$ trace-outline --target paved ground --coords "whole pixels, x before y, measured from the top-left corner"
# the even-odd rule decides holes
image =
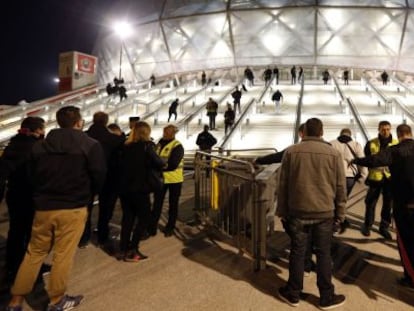
[[[214,310],[288,310],[292,308],[276,298],[276,291],[287,280],[288,252],[289,240],[282,230],[280,223],[276,222],[276,231],[268,238],[268,268],[259,272],[253,272],[251,260],[247,256],[239,255],[231,243],[213,232],[208,232],[199,227],[191,227],[184,224],[192,218],[193,196],[193,180],[186,180],[180,207],[180,218],[179,231],[174,237],[166,238],[161,234],[142,243],[141,251],[150,256],[148,260],[137,263],[127,263],[117,260],[92,243],[87,249],[78,250],[68,290],[72,294],[82,293],[86,296],[84,301],[78,310],[112,311],[117,310]],[[353,226],[342,235],[337,237],[333,246],[334,270],[334,282],[337,292],[347,295],[346,304],[337,310],[414,310],[414,293],[396,285],[395,280],[402,275],[395,239],[387,243],[375,231],[368,240],[359,233],[364,208],[361,199],[364,194],[358,194],[350,201],[349,216]],[[296,310],[317,310],[318,294],[316,286],[316,276],[313,272],[304,282],[304,299]],[[47,300],[44,290],[45,284],[40,283],[29,297],[25,310],[43,310]],[[0,225],[0,260],[4,259],[4,244],[7,228],[7,221],[3,218]],[[8,296],[3,283],[0,299],[0,310],[4,309]],[[115,236],[119,229],[120,214],[118,210],[113,221],[113,232]],[[5,208],[1,205],[0,213],[4,214]],[[47,286],[47,275],[44,280]]]

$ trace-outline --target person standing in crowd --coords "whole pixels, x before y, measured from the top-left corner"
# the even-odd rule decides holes
[[[150,77],[150,86],[151,88],[155,86],[156,82],[156,80],[154,75],[153,73]]]
[[[345,85],[349,85],[349,73],[348,69],[345,69],[343,72],[343,77],[344,83]]]
[[[118,135],[116,136],[121,136],[123,140],[127,139],[125,134],[122,130],[119,125],[115,123],[112,123],[107,126],[107,127],[109,131],[113,134]]]
[[[34,215],[33,194],[33,190],[28,173],[31,151],[35,143],[44,138],[45,130],[45,121],[39,117],[26,117],[22,122],[17,134],[11,138],[0,159],[0,179],[2,194],[7,180],[7,185],[6,200],[9,218],[9,227],[6,246],[6,260],[7,280],[12,282],[24,257],[30,239],[33,219]]]
[[[236,85],[235,91],[231,93],[231,95],[233,98],[234,108],[234,112],[236,113],[238,108],[239,113],[241,113],[240,100],[241,102],[242,93]]]
[[[99,214],[97,227],[98,231],[98,243],[101,245],[105,245],[109,240],[109,223],[112,217],[118,195],[119,174],[118,169],[119,154],[124,142],[124,138],[120,136],[111,133],[107,127],[109,117],[107,113],[99,111],[93,114],[93,123],[86,132],[88,136],[98,141],[101,145],[105,156],[107,172],[103,187],[99,195]],[[88,206],[88,216],[83,235],[79,244],[79,248],[85,248],[89,243],[91,235],[91,217],[94,201],[94,194]]]
[[[252,71],[249,67],[246,67],[245,72],[244,70],[244,75],[247,80],[249,81],[249,85],[252,86],[254,86],[254,75]]]
[[[388,73],[384,70],[381,75],[381,78],[383,85],[387,85],[388,79],[389,78]]]
[[[204,125],[204,130],[200,133],[198,135],[196,140],[196,144],[199,148],[202,151],[210,153],[213,146],[217,143],[217,139],[209,132],[209,127],[208,125]]]
[[[364,156],[363,148],[360,144],[352,139],[352,133],[349,128],[345,128],[340,131],[340,135],[338,136],[336,140],[331,141],[331,145],[337,150],[339,151],[343,158],[346,180],[347,198],[349,196],[356,182],[363,182],[366,178],[368,174],[367,170],[365,167],[354,165],[347,165],[352,159],[362,157]],[[342,224],[341,230],[343,231],[350,226],[349,222],[346,218]]]
[[[227,109],[224,114],[225,133],[226,136],[228,132],[228,131],[233,125],[235,121],[235,113],[233,109],[232,108],[230,103],[227,104]]]
[[[364,156],[363,148],[357,141],[352,140],[352,133],[349,128],[345,128],[340,131],[340,135],[334,140],[330,142],[333,147],[340,152],[341,155],[343,156],[346,179],[347,196],[349,196],[356,182],[360,182],[364,181],[368,174],[366,167],[353,165],[349,166],[348,164],[351,160],[355,158],[359,158]]]
[[[280,84],[279,83],[279,70],[277,66],[276,65],[273,69],[273,77],[275,80],[276,85]]]
[[[306,246],[310,237],[316,249],[317,263],[317,283],[320,294],[319,307],[324,310],[333,308],[344,304],[346,296],[335,294],[334,287],[332,283],[331,246],[334,222],[340,222],[344,220],[346,207],[346,189],[344,168],[341,156],[331,145],[323,140],[323,124],[318,118],[311,118],[305,122],[305,136],[300,143],[287,148],[284,154],[280,170],[280,181],[278,195],[277,213],[285,224],[291,238],[291,247],[289,259],[289,278],[286,286],[280,288],[278,292],[280,298],[292,306],[298,306],[300,294],[303,288],[304,264]]]
[[[293,66],[290,71],[291,75],[291,83],[292,85],[296,84],[296,68],[297,67]]]
[[[278,90],[272,95],[272,100],[275,104],[275,110],[277,114],[280,110],[280,104],[283,99],[283,97],[282,93]]]
[[[87,215],[87,206],[93,193],[98,193],[104,181],[105,175],[105,160],[103,150],[99,143],[82,132],[84,122],[81,116],[79,108],[72,106],[66,106],[57,110],[56,119],[60,128],[51,130],[44,141],[39,142],[34,145],[32,151],[31,168],[35,213],[32,230],[32,234],[25,257],[19,269],[11,291],[12,297],[6,311],[21,311],[24,296],[30,293],[42,263],[53,247],[52,268],[47,290],[50,301],[47,311],[67,310],[80,304],[83,299],[83,295],[71,296],[65,294],[70,270],[72,266],[76,249],[84,228]]]
[[[173,114],[175,117],[175,122],[177,119],[177,108],[179,104],[179,98],[177,98],[170,104],[169,109],[169,116],[167,122],[170,122],[170,119]]]
[[[148,258],[139,249],[139,242],[144,236],[151,219],[151,214],[150,191],[147,177],[150,170],[158,171],[161,176],[164,162],[158,155],[155,150],[155,146],[150,137],[151,129],[147,122],[139,121],[135,125],[125,144],[122,153],[120,164],[121,168],[120,181],[121,204],[123,213],[122,217],[120,241],[120,250],[123,259],[128,262],[136,262]]]
[[[396,281],[401,285],[414,291],[414,215],[414,144],[411,126],[404,124],[397,126],[397,135],[399,144],[383,149],[378,153],[362,158],[352,159],[351,164],[363,165],[372,168],[385,167],[389,167],[392,177],[390,180],[393,203],[393,213],[397,230],[397,239],[398,247],[404,272],[404,276]]]
[[[206,85],[207,81],[206,75],[205,71],[202,71],[201,78],[201,85],[204,86]]]
[[[156,147],[157,154],[167,163],[163,170],[164,181],[164,185],[161,191],[154,193],[154,200],[153,209],[151,215],[151,224],[148,229],[148,233],[153,236],[157,234],[157,228],[162,209],[165,196],[167,191],[169,191],[169,203],[168,220],[164,230],[164,237],[171,237],[175,228],[178,212],[179,200],[181,193],[182,184],[184,180],[183,169],[183,165],[184,149],[181,143],[175,138],[178,128],[171,124],[165,127],[163,131],[163,138],[158,143]]]
[[[214,130],[215,128],[215,121],[217,114],[218,109],[218,105],[216,101],[215,101],[210,97],[206,105],[207,115],[209,118],[209,126],[211,130]]]
[[[365,183],[369,186],[365,200],[366,209],[365,214],[364,224],[361,228],[361,233],[365,236],[369,236],[375,219],[375,210],[379,196],[382,192],[383,200],[381,214],[381,220],[379,228],[379,232],[385,239],[389,240],[393,239],[388,229],[391,222],[391,206],[392,202],[390,184],[391,175],[388,167],[386,166],[369,168],[368,176]],[[387,121],[380,121],[378,127],[378,137],[368,141],[364,149],[365,156],[373,155],[398,143],[398,140],[394,139],[391,134],[391,124]]]
[[[127,99],[128,98],[126,89],[122,84],[119,88],[119,92],[120,100],[121,102],[123,99]]]
[[[266,87],[270,84],[272,76],[272,71],[269,67],[267,68],[266,69],[263,74],[263,79],[265,82],[265,87]]]
[[[302,80],[303,78],[303,68],[301,65],[299,68],[298,79],[299,84]]]
[[[322,76],[323,82],[324,80],[324,85],[327,85],[328,80],[330,79],[330,75],[328,71],[329,70],[325,70],[324,72],[323,70]]]
[[[312,255],[314,251],[313,242],[311,237],[311,233],[309,233],[306,247],[304,263],[304,275],[309,276],[311,271],[315,271],[316,264],[312,261]],[[287,148],[275,153],[271,153],[267,155],[259,157],[254,160],[254,164],[265,165],[276,163],[281,163],[284,154]],[[298,129],[298,137],[302,140],[304,136],[304,131],[305,123],[301,123]],[[287,234],[289,235],[289,230],[287,230]]]

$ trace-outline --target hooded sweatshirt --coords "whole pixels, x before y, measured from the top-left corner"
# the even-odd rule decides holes
[[[72,209],[86,206],[91,200],[92,193],[98,193],[104,181],[106,172],[106,166],[105,159],[101,145],[96,141],[81,131],[74,129],[63,128],[50,131],[45,140],[34,145],[32,152],[31,172],[34,190],[34,201],[36,210],[49,210]]]

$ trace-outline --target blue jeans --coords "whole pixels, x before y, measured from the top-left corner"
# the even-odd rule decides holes
[[[319,289],[321,299],[329,299],[334,293],[334,287],[331,280],[332,276],[331,246],[333,230],[333,219],[319,220],[303,220],[295,218],[289,218],[288,221],[289,234],[291,238],[291,247],[289,259],[289,278],[286,286],[291,295],[298,298],[303,288],[304,265],[306,246],[308,242],[308,238],[312,239],[314,249],[317,259],[317,285]]]

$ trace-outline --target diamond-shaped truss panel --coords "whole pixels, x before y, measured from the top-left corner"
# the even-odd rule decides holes
[[[190,70],[193,68],[204,68],[228,66],[233,66],[233,57],[226,14],[214,14],[203,16],[201,22],[200,17],[191,17],[180,19],[173,19],[162,22],[171,56],[176,70]]]
[[[230,4],[232,9],[246,9],[269,8],[278,8],[288,6],[296,6],[315,5],[317,1],[313,0],[277,0],[279,1],[271,0],[253,0],[255,1],[247,0],[232,0]]]
[[[398,67],[404,70],[408,70],[413,67],[414,61],[414,12],[412,9],[407,17],[407,22],[405,31],[404,36],[403,44],[402,44],[400,57]]]
[[[226,0],[194,0],[190,1],[186,0],[168,0],[165,5],[163,16],[164,18],[182,16],[186,16],[199,13],[199,12],[208,13],[223,11],[226,9]]]
[[[267,63],[275,61],[283,62],[284,58],[285,60],[301,57],[303,62],[306,57],[313,58],[314,24],[314,18],[313,9],[303,9],[259,10],[234,12],[231,17],[231,23],[233,31],[236,58],[240,64],[250,64],[253,58],[257,58],[258,62]]]
[[[322,6],[326,5],[329,6],[346,6],[351,7],[356,6],[365,7],[369,6],[376,7],[385,7],[392,8],[405,7],[406,5],[406,0],[318,0],[318,4]],[[413,0],[408,0],[411,1]]]
[[[326,55],[359,56],[387,56],[394,57],[398,55],[399,46],[401,39],[402,27],[404,20],[405,11],[393,10],[378,10],[338,9],[319,9],[318,20],[318,54],[322,56]]]
[[[130,57],[132,63],[138,76],[138,80],[144,79],[148,79],[151,74],[155,72],[157,75],[166,74],[171,72],[170,60],[168,55],[168,51],[166,47],[161,29],[156,23],[152,23],[138,27],[133,37],[126,40],[125,45],[129,47],[128,50]]]

